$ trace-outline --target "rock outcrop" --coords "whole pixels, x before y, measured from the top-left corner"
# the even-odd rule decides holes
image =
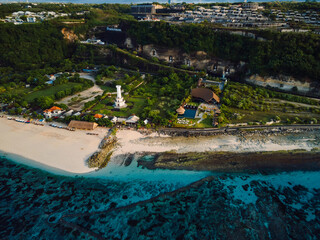
[[[313,96],[320,96],[319,91],[317,91],[316,87],[308,78],[298,79],[291,76],[280,75],[276,76],[267,76],[263,77],[259,75],[255,74],[250,76],[245,79],[246,82],[259,86],[273,88],[287,92],[303,94],[305,94]]]
[[[101,150],[93,154],[88,160],[88,166],[91,168],[98,168],[100,169],[105,167],[108,163],[110,159],[113,152],[112,151],[112,150],[116,143],[116,137],[112,136],[107,139],[103,139],[99,147]]]
[[[70,42],[74,42],[74,41],[78,40],[78,36],[71,30],[69,30],[65,28],[64,27],[61,31],[64,36],[64,40],[65,39]]]

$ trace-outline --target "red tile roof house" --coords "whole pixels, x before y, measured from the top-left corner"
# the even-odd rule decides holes
[[[43,114],[45,117],[46,118],[58,117],[58,116],[62,114],[62,109],[56,106],[53,106],[52,108],[44,110]]]

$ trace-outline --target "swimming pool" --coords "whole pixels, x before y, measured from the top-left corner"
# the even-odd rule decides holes
[[[196,111],[196,109],[185,109],[185,113],[182,115],[178,115],[178,118],[190,118],[194,119],[196,114],[197,109]]]

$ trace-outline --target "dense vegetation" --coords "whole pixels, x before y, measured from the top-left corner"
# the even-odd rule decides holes
[[[213,56],[237,62],[242,61],[247,62],[251,72],[263,75],[274,74],[286,74],[301,77],[308,77],[315,80],[319,79],[320,75],[320,36],[309,34],[280,33],[269,31],[264,31],[260,33],[267,41],[261,41],[250,38],[237,35],[233,35],[223,31],[215,31],[208,25],[190,24],[181,26],[173,25],[162,22],[158,23],[140,22],[131,21],[122,23],[123,28],[127,30],[128,34],[134,38],[139,44],[155,44],[170,47],[170,48],[177,47],[181,48],[187,52],[202,50],[207,52]]]
[[[158,125],[170,125],[170,120],[176,120],[176,110],[184,100],[189,96],[191,87],[196,83],[196,79],[187,74],[170,72],[159,72],[159,74],[154,76],[148,75],[142,78],[139,73],[133,74],[124,74],[123,78],[113,81],[111,86],[113,90],[115,85],[121,85],[127,94],[122,96],[126,99],[127,108],[119,110],[115,110],[113,106],[114,102],[114,98],[109,98],[107,92],[103,96],[97,98],[91,102],[87,102],[85,105],[86,109],[90,109],[92,112],[105,114],[109,116],[128,117],[132,114],[138,115],[142,120],[147,119]],[[103,70],[98,76],[99,79],[107,71]]]
[[[76,19],[80,17],[81,19],[85,19],[85,23],[81,24],[68,25],[68,28],[72,29],[76,34],[82,34],[86,35],[93,28],[97,26],[101,26],[118,24],[122,20],[134,20],[133,16],[128,14],[130,11],[130,5],[120,4],[100,4],[96,5],[90,5],[90,12],[85,14],[84,16],[78,16],[64,17],[54,20],[56,22],[70,21],[70,18]]]
[[[59,28],[47,22],[42,24],[25,24],[21,25],[5,24],[0,24],[0,67],[10,67],[21,70],[32,69],[48,66],[57,65],[68,56],[68,50],[67,45]]]
[[[14,82],[0,86],[0,103],[8,103],[17,109],[20,107],[26,107],[30,106],[34,109],[38,107],[42,109],[45,109],[52,106],[55,100],[58,100],[62,98],[82,91],[92,86],[93,86],[93,82],[89,80],[80,78],[78,74],[76,74],[73,76],[67,76],[67,74],[61,75],[63,76],[58,77],[53,86],[51,86],[43,82],[44,77],[40,82],[33,78],[28,88],[22,82],[18,84],[14,83]]]
[[[288,2],[290,1],[284,2],[277,1],[271,2],[266,2],[261,4],[266,8],[264,9],[278,9],[282,11],[294,10],[301,11],[306,11],[310,10],[315,11],[319,11],[320,9],[320,3],[316,3],[318,2],[314,0],[308,0],[305,2]]]
[[[63,37],[61,30],[64,26],[78,33],[86,34],[87,31],[94,26],[117,23],[121,19],[133,19],[133,17],[126,14],[130,9],[130,5],[120,4],[101,4],[97,5],[75,4],[39,4],[30,9],[26,9],[24,4],[5,4],[0,7],[0,15],[4,17],[15,11],[31,11],[35,12],[42,11],[53,11],[58,12],[71,13],[71,16],[66,17],[62,17],[38,24],[25,24],[21,25],[5,24],[0,24],[0,67],[11,67],[15,69],[24,70],[60,66],[60,62],[69,57],[73,54],[75,50],[73,44],[67,44]],[[65,26],[63,22],[79,18],[84,19],[84,24],[78,24]],[[90,12],[79,16],[73,13],[90,9]]]
[[[133,114],[159,125],[170,125],[176,118],[176,108],[189,96],[191,87],[196,83],[197,79],[189,75],[191,71],[177,69],[155,61],[149,61],[136,55],[136,52],[124,50],[112,45],[104,47],[77,43],[67,43],[60,30],[65,27],[80,35],[90,34],[89,30],[96,26],[120,23],[123,30],[140,44],[154,44],[173,48],[177,47],[189,53],[200,50],[205,51],[210,55],[235,62],[244,61],[248,63],[248,67],[251,72],[266,75],[286,74],[301,77],[308,77],[315,80],[320,80],[320,36],[312,34],[281,34],[276,32],[255,30],[257,36],[264,37],[264,41],[232,34],[222,30],[214,31],[209,23],[199,24],[173,25],[163,22],[154,23],[134,21],[128,14],[130,5],[109,4],[95,5],[80,5],[40,4],[31,11],[48,10],[52,11],[73,13],[90,9],[90,13],[79,16],[75,14],[41,23],[17,25],[9,24],[0,24],[0,102],[9,103],[15,113],[21,113],[22,108],[44,109],[53,105],[55,101],[83,90],[93,85],[91,81],[65,75],[57,79],[52,87],[44,83],[49,80],[45,75],[60,72],[78,72],[82,69],[97,64],[123,66],[134,70],[156,73],[153,77],[147,74],[144,79],[139,73],[130,75],[129,71],[118,78],[118,67],[101,67],[96,77],[96,82],[106,93],[86,103],[84,108],[92,113],[102,113],[110,116],[127,117]],[[281,119],[287,122],[316,122],[320,113],[319,102],[305,98],[232,83],[227,87],[222,100],[222,114],[219,118],[220,123],[247,121],[267,121],[271,119]],[[113,106],[114,99],[106,92],[115,92],[115,84],[120,84],[128,95],[124,96],[129,107],[115,112]],[[0,8],[0,14],[5,15],[11,11],[23,10],[24,5],[12,4]],[[81,20],[81,24],[64,25],[71,19]],[[81,119],[88,121],[96,121],[92,115],[87,115]],[[99,124],[109,126],[111,121],[100,120]],[[106,84],[111,78],[117,78],[110,84]],[[212,119],[206,119],[211,127]]]
[[[179,107],[183,99],[187,97],[190,93],[191,87],[196,81],[195,79],[191,77],[187,74],[180,74],[172,73],[170,74],[164,73],[157,76],[146,78],[147,84],[140,87],[132,93],[134,95],[138,95],[147,98],[147,103],[143,110],[142,117],[152,119],[153,122],[157,124],[167,125],[169,119],[173,119],[176,114],[175,109]]]

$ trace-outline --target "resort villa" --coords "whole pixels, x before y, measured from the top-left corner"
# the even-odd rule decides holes
[[[46,118],[58,117],[59,116],[62,114],[62,109],[56,106],[53,106],[52,108],[44,110],[43,113],[43,114],[45,117]]]
[[[111,122],[115,124],[127,124],[132,125],[137,124],[137,123],[140,119],[139,117],[133,114],[133,115],[129,116],[131,117],[125,118],[116,117],[114,116],[111,120]]]
[[[140,118],[139,117],[135,115],[131,115],[131,116],[127,118],[126,123],[127,124],[136,124],[139,120]]]
[[[198,87],[191,90],[191,95],[193,102],[194,103],[189,104],[185,104],[179,107],[176,111],[178,114],[178,118],[183,118],[192,119],[199,118],[198,122],[200,122],[204,119],[203,116],[208,115],[213,117],[212,125],[215,126],[217,125],[217,118],[220,113],[221,113],[219,107],[220,99],[211,89],[202,87]],[[181,123],[184,121],[178,121]]]
[[[204,102],[211,103],[220,103],[220,98],[211,90],[207,88],[195,88],[191,90],[191,96],[196,99],[206,101]]]

